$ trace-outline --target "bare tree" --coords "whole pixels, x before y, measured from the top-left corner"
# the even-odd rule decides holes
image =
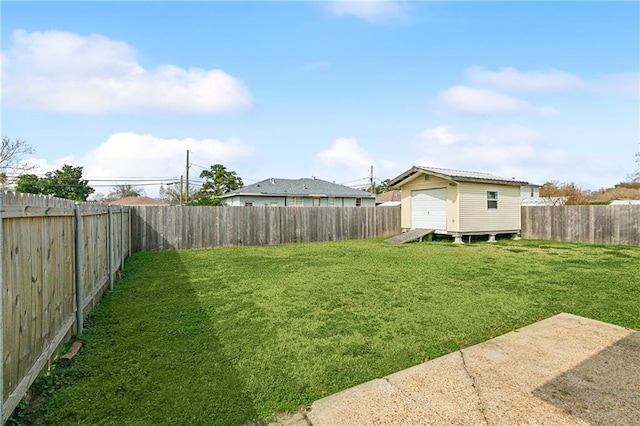
[[[123,198],[128,197],[139,197],[145,194],[144,188],[136,187],[130,184],[120,184],[114,186],[112,191],[108,194],[106,198],[114,200]]]
[[[198,187],[191,185],[189,187],[189,200],[186,200],[186,188],[182,188],[182,195],[181,192],[181,187],[179,182],[177,183],[172,183],[165,185],[161,186],[159,192],[159,199],[164,200],[168,202],[172,205],[186,204],[186,202],[194,200],[198,194]]]
[[[628,178],[630,182],[640,182],[640,152],[639,152],[635,154],[636,171],[628,175]]]
[[[568,205],[589,204],[593,202],[591,192],[582,188],[574,182],[566,183],[560,183],[556,181],[548,181],[540,189],[540,197],[549,197],[553,205],[560,205],[564,204]]]
[[[19,176],[25,174],[34,169],[36,165],[24,161],[24,157],[33,154],[36,150],[26,141],[19,139],[12,140],[7,137],[3,137],[0,149],[0,188],[4,188],[8,184],[14,184]]]

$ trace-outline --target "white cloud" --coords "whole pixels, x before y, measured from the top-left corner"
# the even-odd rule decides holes
[[[497,90],[503,92],[539,92],[562,91],[584,88],[587,83],[579,77],[569,73],[553,69],[542,71],[521,72],[514,68],[500,68],[499,71],[489,71],[477,66],[473,66],[465,70],[464,75],[467,82],[473,86]]]
[[[331,0],[327,2],[327,7],[330,12],[338,16],[351,16],[359,18],[371,24],[387,24],[395,22],[402,22],[408,19],[407,11],[405,6],[393,0],[353,0],[349,1]]]
[[[533,143],[540,139],[540,134],[535,130],[530,128],[517,125],[504,125],[485,128],[480,134],[478,139],[482,144],[498,145],[507,143],[511,144],[516,143]]]
[[[590,82],[590,88],[594,91],[598,93],[619,95],[629,97],[640,97],[640,73],[636,72],[623,73],[606,75],[596,78]]]
[[[499,92],[516,93],[532,92],[530,93],[571,91],[592,92],[607,94],[638,96],[640,88],[640,72],[630,72],[604,75],[591,78],[583,78],[573,74],[551,68],[543,71],[533,71],[523,72],[511,67],[501,68],[497,71],[490,71],[478,66],[471,66],[464,71],[464,79],[471,86],[495,90]]]
[[[419,135],[421,140],[420,149],[423,153],[417,164],[429,166],[488,172],[507,177],[513,177],[526,180],[531,179],[535,180],[538,176],[529,176],[529,171],[537,168],[549,171],[555,168],[565,166],[572,160],[567,154],[560,150],[546,148],[540,145],[541,135],[533,129],[516,125],[504,125],[502,126],[489,126],[474,132],[468,132],[464,134],[451,126],[441,126],[426,130]],[[431,137],[442,133],[445,128],[447,135],[459,135],[452,144],[448,138]]]
[[[462,140],[464,140],[465,136],[456,132],[451,126],[440,126],[435,128],[424,130],[420,135],[420,139],[424,142],[430,143],[433,142],[439,144],[446,145],[453,144]]]
[[[323,165],[333,167],[345,167],[355,172],[366,172],[373,163],[373,159],[369,155],[364,148],[359,145],[357,139],[349,138],[340,138],[335,140],[329,148],[320,152],[317,156]]]
[[[348,181],[354,179],[359,179],[368,176],[370,171],[371,166],[374,166],[374,174],[377,176],[391,176],[397,174],[399,171],[398,163],[392,160],[384,159],[377,161],[359,144],[357,139],[351,138],[340,138],[333,141],[329,148],[318,153],[317,156],[321,164],[326,169],[320,171],[319,176],[332,176],[339,181]]]
[[[439,96],[439,103],[447,109],[462,112],[482,115],[500,113],[516,114],[520,113],[551,114],[556,111],[551,107],[537,107],[527,102],[514,97],[496,92],[491,90],[460,85],[456,85],[448,89]]]
[[[110,185],[118,183],[114,181],[97,181],[92,179],[123,177],[157,178],[166,176],[168,182],[185,174],[186,162],[186,150],[190,150],[191,162],[206,167],[220,162],[235,172],[234,164],[253,155],[256,148],[236,140],[221,141],[213,139],[166,139],[147,134],[125,133],[117,133],[112,135],[101,145],[81,156],[61,158],[51,163],[41,160],[31,160],[41,167],[37,172],[39,174],[60,168],[64,164],[83,165],[83,177],[90,180],[90,185]],[[192,166],[190,179],[199,180],[200,167]],[[156,186],[146,188],[149,195],[157,194],[160,183]],[[96,188],[96,192],[108,192],[110,188]],[[135,187],[135,182],[118,182],[122,183],[132,183]]]
[[[221,70],[206,70],[199,68],[181,68],[174,65],[164,64],[152,69],[145,69],[137,62],[135,49],[130,45],[99,35],[84,36],[62,31],[30,32],[15,30],[12,35],[10,48],[2,54],[2,79],[3,101],[7,106],[19,108],[81,113],[122,112],[157,112],[177,114],[198,113],[221,113],[246,110],[252,107],[252,96],[241,81]]]

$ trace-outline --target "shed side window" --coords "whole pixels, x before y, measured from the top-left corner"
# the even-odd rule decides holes
[[[498,207],[498,192],[496,191],[487,191],[487,208],[490,209],[497,209]]]
[[[358,207],[362,206],[362,198],[356,198],[356,207]]]

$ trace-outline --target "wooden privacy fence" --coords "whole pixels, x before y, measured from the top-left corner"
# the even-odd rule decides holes
[[[72,201],[41,196],[0,191],[0,286],[2,297],[0,308],[0,357],[2,361],[0,372],[0,388],[4,392],[0,407],[2,422],[6,421],[38,374],[45,368],[51,358],[72,335],[82,330],[84,317],[95,305],[107,288],[112,288],[115,271],[123,268],[125,259],[131,252],[130,209],[91,203],[76,203]]]
[[[640,205],[573,205],[569,206],[522,206],[521,215],[522,237],[528,239],[540,239],[575,242],[640,246]]]
[[[145,251],[247,245],[273,245],[297,242],[313,242],[371,238],[392,236],[400,233],[400,217],[399,208],[389,207],[242,207],[233,206],[201,207],[136,206],[132,218],[132,238],[134,251]]]

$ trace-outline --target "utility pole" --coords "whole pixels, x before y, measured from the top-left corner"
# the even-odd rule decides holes
[[[189,159],[189,150],[187,150],[186,153],[186,198],[185,202],[188,202],[189,200],[189,166],[190,168]]]
[[[183,185],[184,175],[181,175],[180,179],[179,196],[179,203],[181,207],[183,204],[183,199],[184,189]]]
[[[370,192],[373,194],[375,192],[374,183],[373,166],[374,165],[371,165],[370,174]]]

